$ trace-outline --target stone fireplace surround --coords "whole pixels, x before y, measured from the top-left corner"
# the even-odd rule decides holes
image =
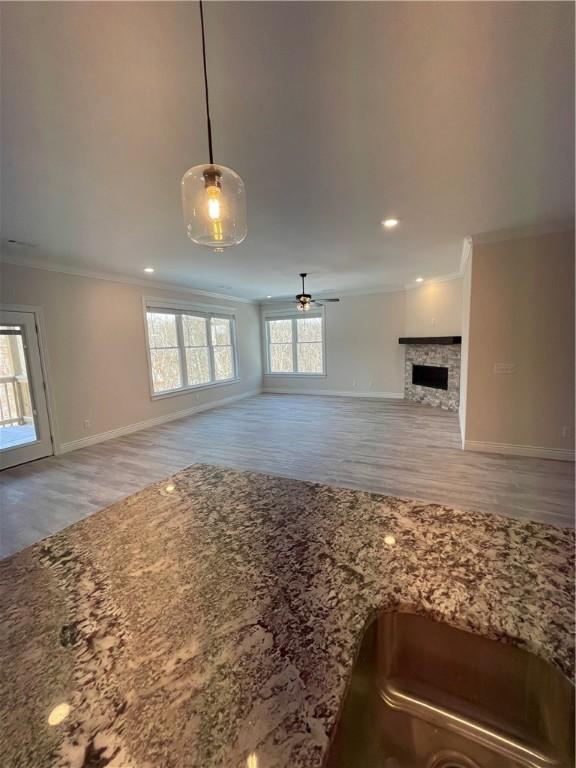
[[[457,410],[459,405],[461,349],[461,337],[422,337],[418,338],[399,338],[399,343],[406,345],[405,366],[405,380],[404,389],[405,399],[419,402],[447,410]],[[448,389],[446,390],[412,384],[412,368],[414,364],[421,365],[441,366],[448,368]]]

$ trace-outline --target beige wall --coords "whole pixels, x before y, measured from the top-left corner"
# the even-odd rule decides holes
[[[50,369],[50,378],[59,442],[65,443],[134,424],[261,388],[261,372],[259,310],[255,304],[238,303],[181,292],[26,268],[5,264],[2,270],[2,302],[43,306],[45,319]],[[142,296],[164,297],[194,303],[233,307],[236,315],[240,382],[152,400],[150,395]],[[83,428],[86,418],[92,423],[88,429]]]
[[[574,449],[574,232],[566,232],[474,245],[471,280],[468,383],[467,394],[465,432],[467,447],[475,447],[474,443],[516,446],[555,451],[569,451]],[[494,373],[494,363],[514,364],[514,373],[506,375]]]
[[[327,376],[315,378],[264,375],[264,389],[352,394],[404,396],[404,348],[397,342],[401,336],[459,335],[461,330],[461,306],[462,280],[456,279],[445,282],[427,283],[421,287],[405,291],[342,297],[340,303],[326,305],[326,340]],[[279,309],[285,305],[273,302],[263,306],[263,311]]]
[[[354,296],[344,296],[339,304],[328,304],[326,308],[326,376],[306,378],[299,376],[264,376],[264,389],[360,394],[401,394],[403,390],[403,348],[397,343],[404,330],[405,291]],[[283,304],[271,303],[263,307],[262,311],[281,309]]]
[[[421,287],[414,288],[406,291],[405,317],[404,335],[413,337],[420,336],[437,336],[460,335],[462,324],[462,279],[454,279],[445,281],[424,283]]]

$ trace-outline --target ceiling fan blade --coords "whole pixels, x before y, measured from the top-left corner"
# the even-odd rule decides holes
[[[326,302],[340,302],[340,299],[338,298],[322,298],[317,300],[317,301]]]

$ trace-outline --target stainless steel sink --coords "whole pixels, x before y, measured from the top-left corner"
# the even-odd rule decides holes
[[[555,667],[525,650],[459,630],[425,617],[407,613],[386,613],[370,625],[364,638],[326,762],[327,768],[574,768],[574,687]]]

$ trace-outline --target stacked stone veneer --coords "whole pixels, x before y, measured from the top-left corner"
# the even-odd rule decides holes
[[[460,378],[461,344],[438,345],[432,344],[419,345],[415,344],[406,344],[405,369],[405,385],[404,389],[405,399],[416,401],[448,410],[457,410],[459,405]],[[412,384],[412,364],[423,365],[442,366],[448,368],[448,389],[444,390]]]

